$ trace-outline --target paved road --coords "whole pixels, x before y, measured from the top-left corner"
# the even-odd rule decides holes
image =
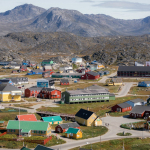
[[[139,131],[131,130],[120,128],[120,125],[123,123],[128,123],[140,121],[140,120],[126,118],[120,117],[113,117],[110,116],[102,118],[103,122],[105,123],[109,123],[109,130],[105,135],[101,136],[101,141],[106,141],[114,139],[128,138],[135,137],[142,137],[143,134],[143,137],[149,137],[150,135],[147,131]],[[52,148],[56,150],[58,149],[65,150],[66,150],[76,147],[84,146],[84,145],[93,143],[100,142],[100,136],[98,137],[96,137],[83,140],[77,140],[77,141],[75,140],[68,143],[63,144],[61,145],[53,146]],[[115,134],[119,133],[124,131],[125,133],[128,132],[132,134],[132,136],[120,137]]]
[[[107,76],[103,76],[101,80],[97,81],[100,83],[105,83],[108,78],[109,80],[109,78],[117,75],[117,72],[115,72]]]
[[[126,82],[126,84],[125,82],[123,86],[121,86],[121,89],[119,93],[117,93],[119,94],[115,96],[117,97],[123,97],[129,94],[127,93],[129,92],[131,87],[132,87],[134,83],[132,82]]]

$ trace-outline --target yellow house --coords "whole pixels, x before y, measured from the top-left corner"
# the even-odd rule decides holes
[[[6,126],[7,132],[7,134],[14,134],[19,135],[19,128],[20,130],[20,135],[23,136],[49,136],[51,132],[51,127],[50,123],[46,122],[30,121],[24,121],[10,120],[8,123],[7,128]]]
[[[94,67],[98,69],[105,68],[101,63],[94,63]]]
[[[15,101],[20,101],[21,100],[21,96],[22,92],[21,90],[14,86],[9,83],[4,83],[0,84],[0,101],[4,101],[2,102],[14,100]]]
[[[101,126],[102,125],[102,121],[94,112],[83,109],[81,109],[76,113],[75,117],[75,121],[79,123],[80,124],[87,126]]]
[[[122,85],[123,83],[121,78],[113,78],[106,84],[109,85]]]
[[[82,131],[80,129],[74,128],[70,128],[65,132],[65,136],[68,138],[74,138],[75,139],[82,138]]]

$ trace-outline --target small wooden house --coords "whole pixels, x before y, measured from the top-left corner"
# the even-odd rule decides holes
[[[66,123],[57,125],[55,128],[55,132],[58,133],[63,133],[67,131],[69,127],[70,128],[76,128],[80,129],[80,127],[78,123],[76,122],[69,122],[71,123]]]
[[[79,129],[74,128],[70,128],[66,131],[68,132],[65,132],[65,136],[68,138],[72,138],[75,139],[82,138],[82,131]]]
[[[80,124],[87,126],[101,126],[102,125],[102,121],[94,112],[83,109],[81,109],[76,113],[75,117],[75,121],[79,123]]]
[[[14,134],[19,135],[19,130],[21,130],[20,133],[21,136],[49,136],[51,132],[51,126],[49,122],[45,122],[31,121],[24,121],[10,120],[8,123],[6,130],[7,128],[7,134]]]
[[[67,79],[61,79],[60,81],[60,85],[69,85],[69,80]]]
[[[106,84],[109,85],[122,85],[123,83],[122,79],[120,78],[114,78],[110,79],[110,81]]]
[[[63,122],[61,117],[59,116],[50,116],[46,117],[42,117],[42,121],[47,122],[49,122],[51,124],[61,124]]]
[[[81,79],[91,80],[95,80],[100,78],[100,77],[99,73],[94,72],[92,71],[88,71],[90,72],[86,72],[83,76],[82,74]]]
[[[122,112],[131,111],[132,109],[131,105],[127,104],[129,103],[124,102],[124,103],[117,104],[112,107],[111,110],[113,112]]]

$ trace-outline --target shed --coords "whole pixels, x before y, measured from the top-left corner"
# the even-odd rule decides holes
[[[138,85],[140,87],[150,87],[150,81],[141,81],[143,82],[139,82]]]

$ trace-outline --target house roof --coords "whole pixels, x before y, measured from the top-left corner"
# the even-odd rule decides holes
[[[50,148],[49,148],[42,145],[37,145],[37,147],[33,150],[55,150]]]
[[[7,83],[11,80],[9,79],[0,79],[0,82],[5,83]]]
[[[77,132],[81,129],[73,128],[69,128],[65,133],[69,134],[70,133],[77,134]]]
[[[63,83],[69,83],[69,80],[67,79],[61,79],[60,82]]]
[[[144,83],[149,84],[150,84],[150,81],[143,81]],[[139,81],[139,83],[140,83],[140,82]]]
[[[9,120],[8,124],[6,129],[19,129],[19,123],[20,125],[21,132],[29,132],[31,130],[48,131],[47,130],[49,123],[48,122],[44,122],[32,121],[23,121],[13,120]]]
[[[37,121],[36,116],[33,114],[27,114],[25,115],[17,115],[18,120],[23,121]]]
[[[28,78],[26,77],[16,77],[14,78],[9,78],[12,82],[17,84],[19,82],[27,81],[28,83]]]
[[[85,73],[95,76],[99,75],[100,74],[92,71],[90,71]]]
[[[43,87],[31,86],[33,87],[27,88],[30,90],[42,90]]]
[[[142,102],[146,102],[145,101],[139,98],[138,99],[128,100],[134,103]]]
[[[68,123],[61,124],[57,125],[59,126],[63,129],[69,128],[70,127],[74,128],[75,127],[80,127],[78,123],[76,122],[72,122]]]
[[[86,110],[81,108],[75,115],[76,116],[87,120],[94,112]]]
[[[103,89],[108,91],[108,89],[101,86],[99,86],[95,84],[86,88],[83,89],[86,90],[98,90],[96,89],[102,90]]]
[[[0,91],[20,91],[21,93],[21,90],[14,86],[9,83],[4,83],[0,84]]]
[[[110,92],[109,96],[115,96],[115,94],[111,93]]]
[[[116,104],[122,108],[132,107],[130,106],[132,105],[128,105],[130,104],[123,102],[125,103]]]
[[[19,150],[32,150],[25,147],[23,147]]]
[[[150,67],[148,66],[119,66],[118,71],[150,71]]]
[[[133,107],[130,113],[134,113],[141,114],[146,111],[150,111],[150,106],[136,105],[137,106]]]
[[[110,93],[105,89],[96,89],[98,90],[94,89],[96,90],[75,90],[65,91],[67,92],[71,95],[84,95],[85,93],[85,95],[89,94],[93,94],[106,93]]]
[[[48,88],[44,87],[43,89],[42,87],[42,91],[52,91],[57,89]]]
[[[112,78],[111,81],[115,83],[122,83],[122,79],[120,78]]]
[[[45,122],[49,122],[62,121],[62,118],[59,116],[51,116],[47,117],[42,117],[42,120]]]

